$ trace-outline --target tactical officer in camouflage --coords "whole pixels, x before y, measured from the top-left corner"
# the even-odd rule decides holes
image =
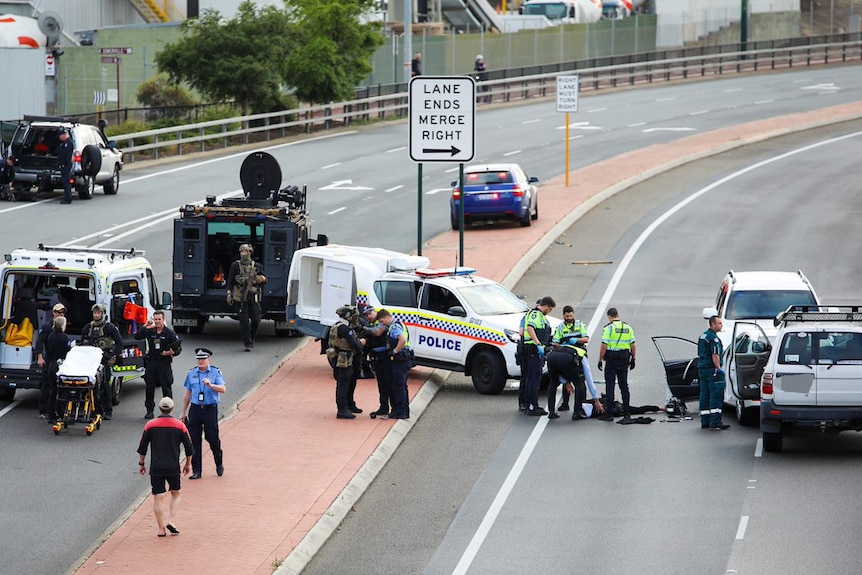
[[[336,382],[337,419],[355,419],[355,413],[362,413],[361,409],[356,406],[354,396],[357,375],[354,363],[359,361],[367,340],[356,337],[354,329],[359,323],[359,313],[357,307],[353,305],[345,305],[338,308],[335,313],[340,317],[330,328],[328,342],[329,346],[326,351],[327,359],[335,362],[334,369],[334,375]]]
[[[105,308],[102,304],[96,303],[91,308],[93,320],[83,327],[78,344],[83,345],[95,346],[103,350],[103,375],[100,385],[99,403],[103,419],[110,420],[112,416],[111,368],[116,362],[116,357],[122,352],[122,338],[118,328],[113,324],[107,321]]]
[[[261,310],[259,302],[261,287],[266,281],[262,264],[252,261],[253,247],[249,244],[241,244],[240,249],[240,259],[232,263],[227,280],[227,302],[234,306],[240,323],[242,336],[246,352],[250,352],[254,346],[255,340],[261,317]]]

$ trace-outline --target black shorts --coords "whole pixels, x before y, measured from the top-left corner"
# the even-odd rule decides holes
[[[172,475],[151,475],[151,479],[152,493],[155,495],[161,494],[166,492],[166,483],[171,491],[179,491],[181,487],[180,474],[176,474]]]

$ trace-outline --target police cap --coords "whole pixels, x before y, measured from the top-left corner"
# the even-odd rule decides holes
[[[207,359],[214,353],[208,349],[204,348],[197,348],[195,351],[195,357],[198,359]]]

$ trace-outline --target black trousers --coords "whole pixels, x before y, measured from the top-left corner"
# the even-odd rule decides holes
[[[621,392],[624,416],[630,416],[630,395],[627,378],[629,367],[629,360],[627,356],[620,359],[608,359],[606,355],[606,361],[604,374],[606,382],[606,399],[604,407],[607,415],[613,414],[613,410],[615,390],[616,383],[618,383]]]
[[[64,194],[64,200],[71,201],[72,199],[71,183],[70,183],[72,167],[71,165],[67,166],[60,166],[60,170],[61,178],[63,186]]]
[[[97,397],[98,406],[100,413],[105,414],[112,415],[112,411],[113,407],[111,383],[112,379],[112,370],[110,365],[103,364],[103,370],[101,380],[98,385],[99,389],[94,391],[94,393]]]
[[[238,317],[240,324],[242,337],[244,344],[248,346],[252,344],[256,337],[261,318],[261,311],[260,304],[254,298],[250,298],[245,301],[236,304]]]
[[[391,398],[392,408],[390,413],[394,415],[400,415],[405,417],[409,417],[409,400],[407,384],[407,375],[411,366],[411,361],[407,360],[396,361],[390,359],[391,389]]]
[[[389,413],[393,407],[391,399],[391,372],[389,364],[390,360],[387,354],[376,354],[374,358],[375,372],[378,386],[379,400],[379,413]]]
[[[353,398],[352,390],[355,389],[356,381],[355,372],[353,366],[339,368],[339,367],[334,368],[334,374],[336,382],[336,400],[337,412],[342,413],[349,412],[352,406]]]
[[[153,413],[155,408],[155,391],[157,387],[161,388],[162,397],[172,397],[173,374],[171,362],[163,359],[151,359],[147,361],[145,373],[143,377],[145,384],[145,408],[147,413]]]
[[[569,348],[564,347],[551,351],[547,356],[547,363],[550,380],[548,386],[548,412],[555,412],[556,391],[561,377],[574,385],[575,404],[577,410],[586,399],[586,388],[580,364],[581,359],[577,352]],[[563,390],[563,403],[568,403],[568,394]]]
[[[43,373],[43,377],[40,388],[39,409],[40,414],[45,414],[49,416],[56,415],[57,379],[57,373],[59,368],[56,361],[46,363]]]
[[[206,438],[212,452],[216,466],[222,466],[223,456],[219,435],[218,420],[218,409],[217,405],[205,407],[192,403],[189,408],[188,417],[188,428],[194,449],[194,454],[192,458],[192,465],[193,473],[201,473],[202,467],[202,437]]]

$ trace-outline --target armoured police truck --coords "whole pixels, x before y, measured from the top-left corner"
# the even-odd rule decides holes
[[[71,339],[78,339],[83,327],[92,320],[92,305],[99,303],[105,307],[107,320],[118,326],[123,338],[123,350],[112,369],[113,404],[119,403],[122,384],[127,378],[143,375],[144,342],[135,340],[134,336],[155,309],[170,309],[171,297],[167,292],[161,294],[161,301],[151,265],[140,250],[102,249],[48,246],[40,244],[36,250],[18,249],[5,256],[5,262],[0,265],[0,386],[0,399],[11,401],[18,388],[39,389],[42,379],[42,370],[37,363],[39,351],[36,347],[38,329],[52,320],[51,308],[60,303],[66,308],[67,332]]]
[[[310,240],[305,188],[289,185],[281,188],[282,175],[278,162],[266,152],[255,152],[246,157],[239,171],[244,197],[227,198],[217,203],[215,196],[208,196],[203,205],[190,204],[180,208],[180,215],[174,223],[172,326],[179,333],[201,333],[211,317],[226,317],[237,319],[236,309],[227,299],[226,283],[232,262],[239,259],[239,245],[250,244],[253,248],[253,259],[262,264],[267,281],[260,288],[260,305],[263,319],[274,320],[276,336],[289,336],[296,332],[286,323],[287,277],[294,251],[312,244],[326,245],[327,237],[320,234],[316,240]]]

